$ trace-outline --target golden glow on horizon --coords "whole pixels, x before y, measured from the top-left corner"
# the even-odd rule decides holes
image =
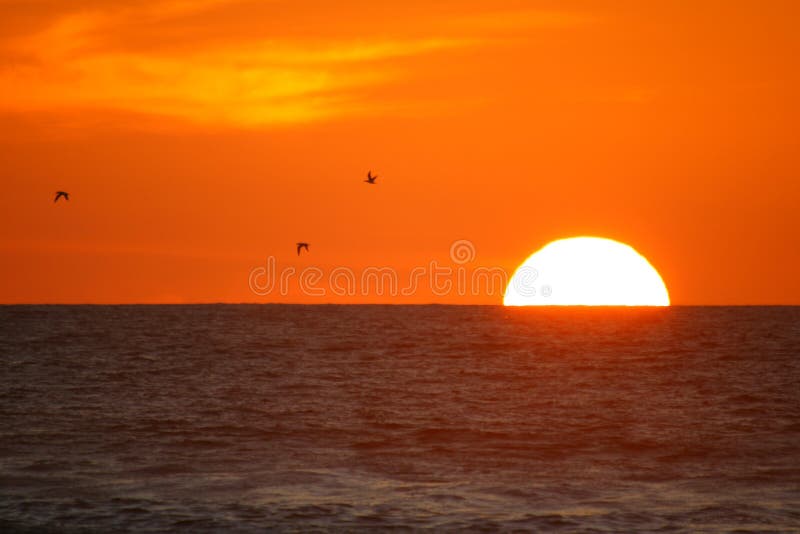
[[[570,305],[665,306],[670,304],[669,296],[665,285],[659,274],[647,260],[630,246],[609,239],[593,237],[576,237],[554,241],[532,255],[517,269],[509,283],[504,298],[504,305],[510,306],[547,305]]]

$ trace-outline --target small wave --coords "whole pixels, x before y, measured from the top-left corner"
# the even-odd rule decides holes
[[[170,475],[187,474],[195,472],[196,470],[193,466],[186,464],[169,463],[163,464],[143,467],[130,471],[131,473],[153,475]]]

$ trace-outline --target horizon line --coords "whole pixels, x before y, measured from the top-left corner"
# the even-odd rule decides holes
[[[672,304],[665,306],[643,305],[543,305],[507,306],[501,303],[496,304],[478,303],[452,303],[430,302],[406,303],[378,302],[347,303],[325,302],[316,303],[296,302],[212,301],[181,302],[115,302],[111,303],[93,302],[38,302],[0,303],[0,307],[25,306],[189,306],[246,305],[309,306],[437,306],[496,307],[524,309],[530,308],[541,309],[586,308],[628,309],[640,309],[644,308],[663,309],[674,307],[686,308],[691,307],[800,307],[800,303],[790,304],[749,303],[727,304]]]

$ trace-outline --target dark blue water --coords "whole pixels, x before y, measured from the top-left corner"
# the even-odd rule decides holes
[[[537,309],[423,306],[209,306],[0,307],[0,530],[13,532],[224,531],[238,532],[381,529],[600,531],[800,531],[800,308]]]

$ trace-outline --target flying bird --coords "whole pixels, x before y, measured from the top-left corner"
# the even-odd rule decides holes
[[[370,171],[368,171],[367,178],[364,182],[375,185],[373,184],[377,183],[374,181],[376,180],[378,176],[376,175],[373,176],[370,169]]]
[[[67,192],[61,191],[57,191],[55,197],[54,202],[56,202],[62,197],[66,198],[65,199],[65,200],[69,201],[69,195]]]
[[[299,256],[301,252],[301,251],[304,247],[306,251],[309,252],[309,244],[304,242],[298,242],[297,245],[297,255]]]

